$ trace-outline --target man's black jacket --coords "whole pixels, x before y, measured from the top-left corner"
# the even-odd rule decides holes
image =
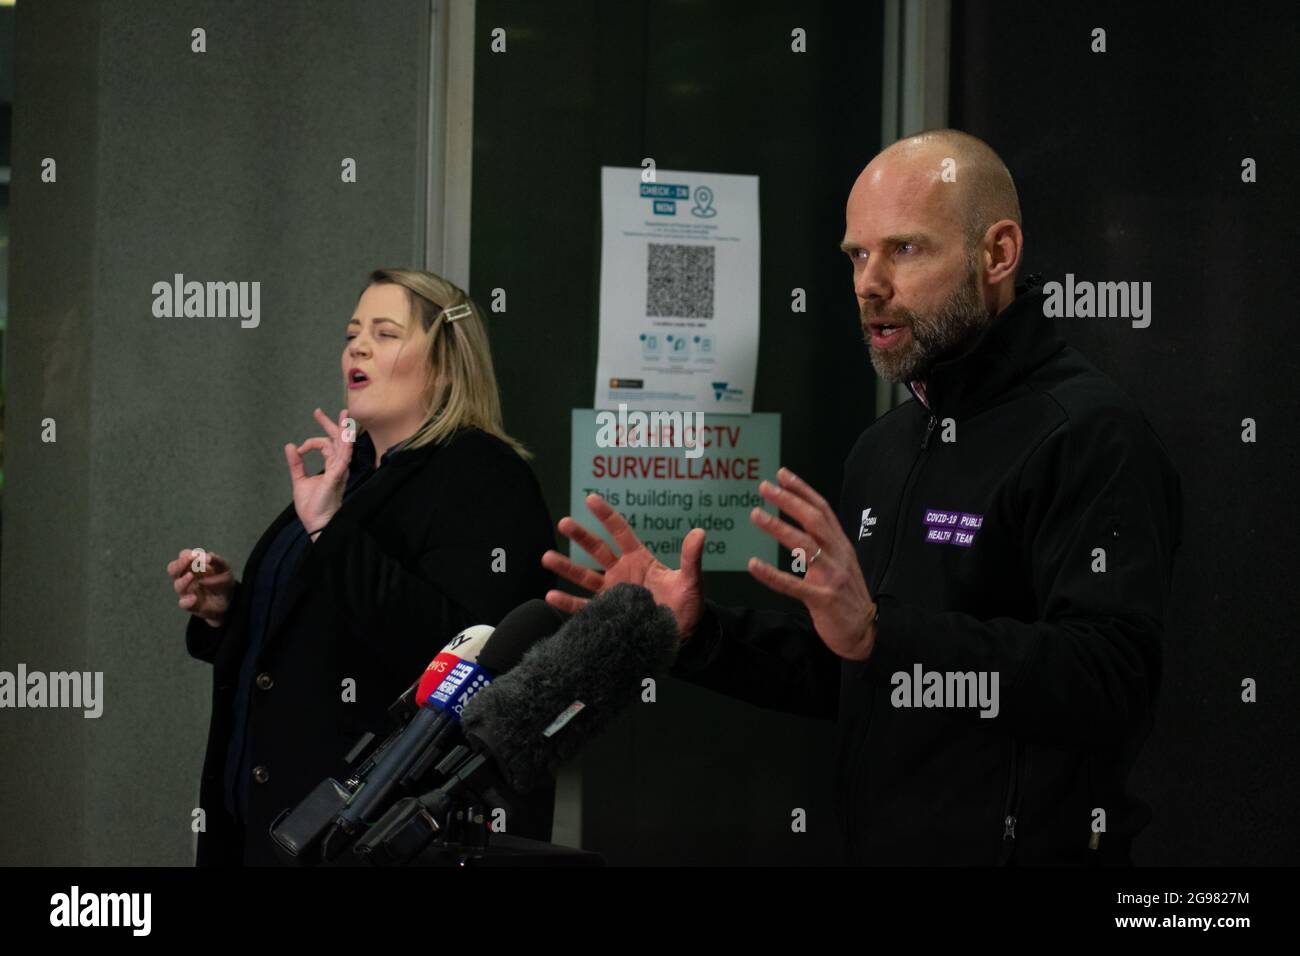
[[[215,629],[193,616],[187,627],[187,648],[194,657],[213,664],[213,705],[200,794],[207,825],[198,842],[197,865],[276,864],[268,829],[281,810],[297,805],[324,777],[346,778],[343,758],[365,730],[385,735],[391,727],[386,709],[421,673],[447,640],[471,624],[496,624],[513,608],[553,587],[553,576],[540,566],[540,556],[555,544],[550,518],[532,469],[503,441],[479,429],[466,427],[445,442],[396,452],[351,495],[308,551],[276,609],[258,661],[249,717],[250,764],[260,770],[251,787],[246,827],[226,813],[223,785],[237,683],[249,634],[251,586],[269,544],[295,515],[292,503],[275,520],[252,550],[222,629]],[[537,819],[506,821],[508,832],[548,840],[554,791],[548,790],[523,809]],[[343,680],[355,681],[355,702],[344,701]]]
[[[1161,675],[1161,645],[1174,553],[1181,536],[1182,500],[1179,476],[1140,410],[1113,382],[1057,337],[1040,292],[1022,291],[964,356],[937,365],[924,395],[883,415],[862,434],[847,459],[838,513],[878,608],[876,648],[864,664],[835,657],[815,634],[807,614],[722,608],[710,602],[678,661],[676,675],[763,706],[836,720],[840,734],[833,789],[851,860],[872,865],[1127,862],[1130,839],[1149,820],[1149,809],[1125,795],[1127,773],[1149,728]],[[919,666],[926,672],[999,673],[999,713],[984,719],[976,708],[893,706],[903,687],[893,676]]]

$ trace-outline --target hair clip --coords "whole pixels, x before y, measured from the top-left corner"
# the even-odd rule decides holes
[[[447,322],[453,322],[467,317],[472,314],[469,306],[466,302],[457,305],[449,307],[443,310],[442,315]]]

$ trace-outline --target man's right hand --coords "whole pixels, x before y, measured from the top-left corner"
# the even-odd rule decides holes
[[[236,583],[229,564],[215,552],[206,552],[205,562],[208,568],[203,572],[195,572],[194,566],[198,551],[190,549],[184,549],[179,552],[178,558],[168,563],[167,572],[171,577],[174,590],[179,596],[178,606],[205,620],[208,625],[215,628],[222,625],[230,603],[230,598]]]
[[[587,507],[609,532],[622,553],[616,555],[603,539],[588,531],[570,516],[563,517],[557,526],[560,532],[584,550],[603,568],[603,572],[579,565],[557,551],[549,550],[542,557],[543,566],[572,583],[598,594],[621,583],[630,583],[648,588],[657,603],[669,607],[677,621],[680,639],[685,640],[694,631],[703,609],[701,563],[705,534],[702,529],[694,529],[683,538],[680,570],[674,570],[659,562],[636,536],[623,517],[598,495],[592,494],[586,498]],[[546,596],[547,602],[561,611],[574,613],[589,600],[552,589]]]

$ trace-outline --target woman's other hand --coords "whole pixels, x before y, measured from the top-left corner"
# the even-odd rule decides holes
[[[228,562],[218,554],[197,549],[182,549],[175,560],[168,563],[167,571],[172,580],[174,591],[180,595],[177,606],[203,619],[213,628],[222,626],[229,608],[231,596],[236,582]]]
[[[344,439],[344,424],[347,418],[347,408],[341,410],[337,424],[329,419],[320,408],[315,408],[314,415],[327,432],[327,437],[309,438],[300,445],[286,444],[284,450],[292,481],[294,506],[298,517],[309,533],[313,534],[326,526],[342,504],[354,441]],[[302,454],[313,449],[320,451],[325,458],[325,469],[320,475],[306,475]]]

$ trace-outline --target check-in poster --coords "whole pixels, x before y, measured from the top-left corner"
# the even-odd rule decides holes
[[[759,337],[759,232],[758,177],[657,169],[603,167],[602,174],[602,240],[599,347],[594,407],[703,412],[717,414],[751,413]]]

